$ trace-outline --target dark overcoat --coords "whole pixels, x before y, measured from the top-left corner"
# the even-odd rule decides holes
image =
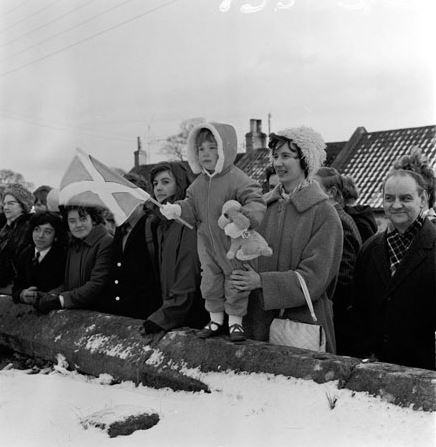
[[[68,249],[67,256],[64,282],[63,286],[57,291],[64,297],[64,307],[69,308],[95,308],[100,297],[108,283],[112,257],[112,237],[108,234],[106,229],[102,224],[98,224],[91,231],[88,236],[81,240],[73,237]]]
[[[355,275],[355,291],[353,307],[353,315],[356,320],[353,325],[355,341],[353,354],[366,357],[374,354],[381,361],[435,370],[436,291],[436,227],[426,218],[423,225],[393,276],[391,276],[386,237],[386,233],[375,235],[364,244],[358,258]]]
[[[177,222],[170,222],[159,219],[159,224],[157,228],[160,275],[162,294],[162,305],[152,314],[147,318],[166,330],[182,326],[188,326],[196,328],[203,327],[210,317],[205,310],[200,290],[200,265],[197,252],[197,235],[195,229],[190,229]]]
[[[66,249],[60,245],[54,244],[49,251],[39,263],[34,263],[33,260],[35,254],[35,250],[34,246],[29,246],[19,255],[17,263],[17,271],[12,290],[12,294],[14,302],[20,302],[20,295],[22,290],[34,285],[39,291],[48,292],[60,286],[64,280],[66,255]]]
[[[10,224],[11,225],[5,224],[0,231],[0,287],[5,287],[12,283],[13,280],[16,273],[16,264],[18,259],[18,255],[23,251],[26,246],[30,245],[28,233],[30,214],[26,213],[21,215]]]
[[[102,310],[109,313],[135,318],[144,319],[161,306],[161,294],[160,290],[156,240],[151,233],[153,230],[152,225],[146,225],[147,220],[152,218],[148,215],[144,215],[137,222],[129,234],[123,251],[122,243],[123,235],[120,227],[116,229],[113,245],[113,260],[111,268],[110,282],[107,291],[104,295],[101,305]],[[146,234],[150,239],[147,243]],[[152,251],[150,243],[154,246]]]

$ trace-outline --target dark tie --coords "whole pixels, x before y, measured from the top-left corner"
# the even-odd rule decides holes
[[[36,267],[39,264],[40,252],[38,251],[37,250],[33,259],[32,258],[32,262]]]

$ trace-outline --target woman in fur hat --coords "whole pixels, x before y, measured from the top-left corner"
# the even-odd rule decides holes
[[[272,161],[280,183],[271,191],[264,196],[267,204],[267,212],[259,230],[273,250],[273,256],[259,258],[257,272],[248,266],[248,270],[235,270],[232,275],[232,285],[238,289],[251,291],[246,322],[247,331],[253,339],[268,341],[270,323],[277,316],[280,309],[285,309],[283,317],[311,324],[313,322],[298,279],[297,272],[302,276],[308,288],[318,322],[325,330],[327,352],[335,352],[335,340],[331,297],[341,261],[343,233],[341,224],[338,214],[317,182],[312,177],[325,160],[325,144],[320,135],[308,126],[283,130],[270,136],[269,146],[272,151]]]
[[[10,294],[16,268],[17,255],[29,244],[27,236],[28,227],[28,223],[30,216],[30,212],[34,203],[34,199],[33,194],[20,184],[10,184],[4,189],[2,202],[4,212],[6,219],[6,224],[0,229],[0,287],[3,293]]]

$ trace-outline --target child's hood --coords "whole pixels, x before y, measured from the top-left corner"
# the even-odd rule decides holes
[[[234,127],[230,125],[221,123],[209,122],[211,123],[202,123],[194,127],[189,134],[187,142],[187,156],[188,162],[194,174],[202,173],[202,167],[200,166],[196,144],[196,138],[201,129],[209,129],[217,141],[218,159],[215,170],[215,174],[220,173],[228,167],[233,164],[236,158],[237,150],[237,136]]]

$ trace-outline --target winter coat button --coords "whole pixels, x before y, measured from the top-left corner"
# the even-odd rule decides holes
[[[120,299],[120,297],[118,296],[114,298],[116,299],[114,300],[119,301]]]

